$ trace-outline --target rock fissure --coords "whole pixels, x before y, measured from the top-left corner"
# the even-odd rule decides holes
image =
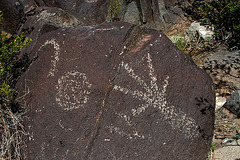
[[[84,160],[85,158],[86,160],[90,158],[92,148],[101,128],[101,121],[104,111],[105,107],[107,103],[108,98],[110,93],[113,88],[112,80],[109,84],[105,93],[105,96],[102,102],[100,110],[98,113],[97,117],[96,115],[96,120],[92,131],[89,139],[86,146],[86,151],[84,156]]]
[[[138,47],[138,43],[141,41],[140,37],[144,36],[143,35],[138,33],[142,33],[142,30],[138,27],[134,25],[132,25],[127,32],[123,40],[122,47],[123,45],[123,49],[119,55],[120,55],[120,62],[118,65],[116,73],[113,77],[113,78],[110,82],[105,93],[105,96],[103,101],[102,102],[101,108],[96,118],[96,120],[93,131],[92,130],[91,136],[86,147],[86,156],[83,158],[88,159],[90,159],[91,152],[92,148],[101,128],[101,120],[104,113],[104,109],[107,104],[107,101],[111,91],[113,90],[114,86],[114,82],[117,77],[118,76],[119,76],[123,66],[122,67],[123,63],[124,57],[128,52],[137,47]],[[135,36],[137,35],[142,35],[137,38]],[[138,135],[137,132],[134,134]]]

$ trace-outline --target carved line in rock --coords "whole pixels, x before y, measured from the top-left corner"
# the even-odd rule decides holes
[[[115,111],[115,114],[125,121],[126,125],[132,129],[133,130],[132,133],[128,134],[130,133],[126,133],[124,130],[119,127],[116,127],[112,125],[111,126],[107,126],[107,127],[110,131],[111,133],[115,132],[122,136],[128,137],[130,139],[138,138],[141,139],[145,139],[145,136],[139,133],[136,128],[134,123],[130,121],[132,120],[131,119],[130,116],[125,115],[121,113],[116,113]]]
[[[56,101],[60,107],[61,107],[65,110],[70,111],[74,109],[77,109],[81,107],[84,108],[84,106],[87,102],[89,100],[90,90],[92,84],[89,83],[85,74],[86,73],[81,73],[77,71],[69,71],[71,72],[66,72],[62,77],[58,79],[58,83],[56,86],[57,91],[56,96]]]
[[[54,55],[52,56],[53,58],[53,60],[51,60],[52,64],[52,66],[50,70],[48,75],[47,76],[47,77],[52,76],[54,76],[54,72],[57,72],[56,66],[58,61],[59,61],[60,51],[60,46],[56,41],[55,39],[50,39],[52,40],[47,40],[39,49],[38,51],[40,51],[42,48],[47,46],[48,45],[53,45],[54,49]]]
[[[88,3],[93,3],[98,2],[98,0],[83,0]]]
[[[160,113],[163,117],[170,125],[174,130],[178,130],[184,135],[186,139],[190,139],[195,138],[199,136],[198,126],[193,118],[187,116],[184,112],[172,105],[169,105],[165,96],[166,95],[167,87],[169,84],[169,76],[166,76],[163,82],[162,90],[158,87],[157,82],[157,77],[155,74],[155,70],[152,64],[152,56],[148,53],[146,57],[147,62],[147,66],[149,69],[149,76],[151,80],[149,85],[144,81],[139,76],[135,74],[133,68],[126,63],[122,62],[122,65],[124,69],[132,79],[134,79],[137,83],[139,85],[146,91],[144,92],[137,90],[133,90],[117,85],[115,85],[113,89],[124,93],[130,96],[130,95],[134,98],[144,102],[144,103],[140,105],[136,108],[131,110],[133,115],[127,117],[128,121],[137,116],[144,113],[147,108],[152,107],[156,108]],[[119,127],[110,126],[109,128],[111,132],[114,129],[118,134],[123,135],[127,134],[123,130],[121,131]],[[130,135],[136,135],[133,137],[137,138],[144,137],[142,134],[141,136],[134,134],[128,134],[130,139]],[[136,129],[134,132],[139,134]],[[119,116],[125,119],[124,116]],[[127,121],[127,125],[129,125]]]

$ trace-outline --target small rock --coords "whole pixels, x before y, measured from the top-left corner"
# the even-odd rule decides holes
[[[225,144],[230,143],[234,141],[234,139],[232,138],[226,138],[224,139],[223,139],[221,143],[223,144],[221,145],[227,145]]]
[[[236,90],[230,97],[227,101],[223,106],[225,108],[229,110],[233,113],[239,117],[240,117],[240,90]]]
[[[216,106],[215,110],[217,110],[221,108],[226,102],[226,98],[224,97],[216,97]]]
[[[139,15],[140,15],[139,11],[138,10],[137,5],[135,1],[132,1],[131,3],[127,5],[127,10],[124,16],[124,21],[127,22],[134,24],[138,24],[140,25],[141,23]]]
[[[239,143],[240,145],[240,140],[236,141],[234,141],[229,144],[231,145],[225,146],[222,148],[220,148],[214,151],[214,157],[213,157],[214,159],[225,160],[238,160],[240,157],[240,148]]]
[[[186,30],[186,35],[185,37],[188,42],[195,41],[195,42],[199,40],[201,38],[205,40],[206,41],[211,40],[214,34],[212,30],[209,27],[201,25],[201,22],[196,22],[196,21],[192,23],[190,27]]]

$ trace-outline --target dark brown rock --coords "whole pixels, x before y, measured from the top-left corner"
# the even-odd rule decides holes
[[[138,7],[138,11],[135,11],[134,15],[137,12],[139,12],[140,19],[139,22],[136,22],[135,21],[138,19],[137,16],[133,16],[131,21],[131,19],[123,18],[128,22],[134,22],[136,23],[133,24],[143,24],[143,25],[148,27],[149,28],[153,28],[159,30],[165,31],[166,32],[170,32],[174,30],[181,30],[181,27],[180,29],[178,25],[176,29],[176,27],[179,23],[181,26],[183,22],[187,23],[188,21],[184,14],[184,12],[183,8],[189,7],[190,3],[188,1],[184,0],[170,0],[172,1],[164,0],[135,0],[136,3]],[[125,15],[125,16],[130,14],[129,11],[133,11],[132,4],[129,2],[123,4],[123,9],[126,5],[128,9],[129,10],[125,10]]]
[[[103,0],[78,0],[60,1],[55,1],[51,0],[54,2],[48,1],[47,4],[49,6],[58,7],[71,13],[76,17],[77,17],[80,22],[84,25],[93,25],[102,23],[105,21],[105,17],[107,16],[108,7],[109,5],[109,1]]]
[[[151,1],[147,0],[140,0],[141,7],[143,18],[143,23],[147,23],[148,22],[152,23],[153,19],[153,16],[151,10],[152,12],[152,6]]]
[[[39,7],[38,8],[34,8],[27,13],[22,20],[22,21],[19,26],[17,33],[20,34],[21,32],[25,32],[24,33],[27,37],[32,39],[32,41],[29,47],[28,48],[24,48],[24,50],[21,55],[20,53],[20,58],[24,57],[23,53],[29,53],[36,43],[39,37],[44,34],[55,30],[59,28],[63,28],[68,27],[79,25],[80,22],[73,16],[68,13],[65,11],[59,8]],[[35,58],[36,54],[32,52],[32,54],[28,55],[29,62],[30,61],[31,61]]]
[[[27,16],[33,12],[31,11],[39,7],[53,7],[60,8],[66,12],[70,15],[76,17],[81,25],[92,25],[99,24],[104,22],[107,15],[109,3],[109,1],[101,0],[70,0],[66,1],[60,0],[59,1],[51,0],[46,1],[42,0],[20,0],[22,1],[16,0],[12,0],[8,1],[4,0],[0,0],[1,6],[0,5],[0,10],[2,10],[4,14],[4,24],[5,30],[11,33],[15,32],[24,15]]]
[[[43,1],[45,2],[38,5],[40,6],[57,7],[62,9],[68,12],[74,16],[80,21],[82,25],[92,25],[99,24],[105,21],[105,18],[107,14],[109,3],[109,1],[103,0],[67,0],[69,1],[61,0],[56,1],[54,0],[50,0],[46,1]]]
[[[77,18],[80,25],[93,25],[100,24],[106,21],[106,17],[108,17],[108,11],[110,0],[57,0],[47,0],[49,1],[41,0],[20,0],[12,0],[9,2],[5,0],[2,0],[3,2],[0,8],[4,8],[4,12],[8,13],[6,16],[6,28],[10,28],[12,33],[14,32],[24,14],[26,14],[35,8],[42,7],[53,7],[60,8],[69,14]],[[137,11],[135,6],[130,3],[132,1],[123,1],[123,5],[119,11],[119,17],[123,22],[124,18],[127,22],[144,25],[146,27],[164,31],[169,32],[173,30],[180,30],[179,25],[176,27],[177,23],[181,26],[183,22],[187,21],[187,20],[182,9],[190,6],[190,3],[186,0],[170,0],[172,1],[164,0],[135,0],[137,7]],[[134,16],[131,18],[125,18],[134,10]],[[130,6],[127,5],[131,4]]]
[[[229,110],[240,118],[240,90],[236,90],[229,98],[225,104],[224,103],[223,107]]]
[[[26,114],[25,126],[29,134],[24,151],[26,159],[144,159],[205,159],[208,153],[213,134],[215,96],[211,80],[207,74],[196,66],[189,57],[175,47],[167,37],[162,33],[121,22],[92,26],[60,29],[41,35],[31,52],[35,54],[36,58],[30,65],[28,69],[20,78],[16,86],[20,96],[25,95],[21,103],[23,107],[29,108]]]
[[[0,12],[1,10],[3,14],[3,18],[4,18],[2,22],[3,28],[6,32],[13,34],[16,30],[19,23],[20,23],[21,19],[24,14],[23,10],[23,6],[20,4],[18,0],[0,0]]]

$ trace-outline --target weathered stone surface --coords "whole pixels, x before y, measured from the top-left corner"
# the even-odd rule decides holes
[[[216,88],[217,93],[221,93],[227,95],[231,95],[232,92],[240,88],[240,51],[230,52],[224,51],[221,51],[217,52],[212,55],[204,62],[203,67],[212,78],[215,85],[215,90]]]
[[[20,78],[16,86],[20,96],[25,95],[22,105],[29,108],[25,122],[26,128],[30,136],[26,141],[25,158],[30,159],[137,159],[205,159],[208,153],[213,134],[215,96],[210,77],[195,65],[189,57],[176,48],[163,33],[120,22],[95,26],[68,28],[60,29],[41,35],[30,54],[34,54],[37,56]]]
[[[240,117],[240,90],[236,90],[230,97],[227,101],[223,106],[225,108],[229,110],[233,113],[239,117]]]
[[[3,18],[4,18],[2,22],[3,28],[5,31],[10,33],[13,34],[17,28],[18,24],[20,23],[21,19],[24,14],[23,10],[23,6],[20,4],[18,0],[0,0],[0,12],[1,10],[3,14]]]
[[[109,3],[109,1],[103,0],[67,0],[69,1],[61,0],[56,1],[54,0],[47,0],[49,1],[44,1],[46,6],[51,7],[57,7],[62,9],[70,13],[76,17],[81,23],[83,25],[93,25],[103,23],[107,14]]]
[[[28,12],[39,7],[50,7],[54,8],[55,7],[60,8],[66,12],[70,15],[76,17],[81,25],[93,25],[103,23],[107,14],[109,3],[109,1],[101,0],[70,0],[66,1],[61,0],[57,1],[51,0],[46,1],[42,0],[20,0],[22,1],[16,0],[12,0],[8,1],[4,0],[1,0],[0,3],[1,3],[0,10],[3,10],[4,16],[4,25],[7,31],[11,33],[15,32],[16,29],[21,20],[21,19],[24,15],[25,14],[29,14]]]
[[[220,148],[215,150],[214,153],[213,159],[229,160],[238,160],[240,156],[240,140],[238,139],[239,140],[235,140],[231,143],[227,145],[222,148]]]
[[[196,21],[192,23],[190,27],[186,30],[185,34],[185,38],[187,42],[197,42],[203,39],[203,40],[208,41],[213,40],[213,36],[214,34],[213,29],[209,26],[207,26],[201,25],[201,22],[198,22]]]
[[[107,16],[109,5],[110,0],[57,0],[59,1],[51,0],[46,1],[42,0],[10,0],[12,1],[0,0],[3,1],[0,8],[3,8],[6,15],[6,28],[8,28],[13,32],[14,32],[20,21],[22,17],[30,11],[35,8],[42,7],[55,7],[60,8],[78,19],[80,25],[94,25],[104,23]],[[135,0],[133,1],[124,1],[123,5],[119,12],[119,16],[121,20],[127,19],[126,21],[136,24],[140,24],[150,28],[153,28],[158,30],[167,31],[176,30],[176,29],[175,25],[180,24],[184,21],[188,21],[184,14],[183,8],[190,5],[188,0],[170,0],[172,1],[165,0]],[[134,21],[131,21],[126,17],[130,12],[135,15]],[[178,25],[177,30],[181,30],[180,29]],[[137,10],[135,4],[133,7],[134,2],[137,6]]]
[[[140,14],[138,10],[137,5],[135,1],[132,1],[131,3],[127,5],[127,10],[125,14],[124,15],[124,19],[122,19],[126,22],[134,24],[141,25]]]
[[[182,9],[181,9],[183,4],[182,3],[186,4],[189,2],[187,1],[175,0],[171,1],[165,0],[150,0],[152,1],[146,0],[140,0],[141,8],[142,13],[141,14],[143,18],[143,23],[148,27],[154,28],[160,30],[168,31],[172,30],[173,26],[176,24],[186,20],[185,16],[184,18],[184,13]]]
[[[73,16],[69,14],[65,11],[59,8],[39,7],[38,8],[34,8],[27,13],[24,17],[18,29],[18,34],[22,33],[20,32],[24,32],[24,33],[27,37],[32,39],[32,41],[29,47],[24,49],[20,56],[21,59],[24,55],[24,53],[28,53],[30,52],[32,53],[28,56],[28,61],[33,61],[36,57],[36,53],[34,53],[30,51],[33,48],[37,41],[40,36],[48,32],[61,28],[69,27],[79,25],[80,22]]]

